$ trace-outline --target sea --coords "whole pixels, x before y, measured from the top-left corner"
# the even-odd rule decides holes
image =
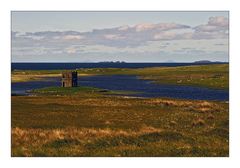
[[[222,62],[218,63],[218,62],[214,63],[12,63],[11,66],[11,70],[65,70],[72,70],[82,68],[136,68],[155,67],[174,67],[181,66],[200,65],[219,64],[225,64]]]

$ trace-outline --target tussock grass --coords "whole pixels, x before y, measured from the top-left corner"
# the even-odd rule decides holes
[[[121,96],[115,96],[121,92],[112,91],[102,92],[95,88],[82,87],[66,89],[53,87],[35,90],[35,96],[12,96],[12,156],[127,156],[228,156],[229,150],[229,111],[227,102],[209,101],[196,101],[161,98],[132,98]],[[132,69],[112,68],[108,68],[78,69],[79,74],[90,75],[113,75],[117,74],[132,75],[136,75],[141,78],[159,83],[200,86],[222,89],[228,89],[228,64],[220,65],[191,66],[181,67],[164,67]],[[35,80],[41,77],[55,75],[59,75],[61,71],[57,70],[55,71],[12,71],[12,77],[21,81]]]
[[[227,148],[224,146],[220,148],[219,140],[215,143],[209,141],[208,145],[214,145],[212,149],[211,146],[200,146],[195,142],[202,141],[202,135],[196,138],[192,138],[181,133],[168,131],[151,127],[145,127],[136,131],[117,129],[119,130],[105,129],[88,129],[82,128],[78,129],[74,128],[56,129],[52,129],[48,130],[44,129],[28,129],[12,128],[12,143],[13,147],[12,154],[14,156],[216,156],[226,156]],[[215,132],[220,132],[218,129],[218,131],[212,130]],[[219,145],[216,149],[216,144]],[[213,132],[209,132],[207,135]]]
[[[79,95],[73,95],[57,96],[53,95],[19,96],[12,96],[12,156],[228,156],[228,104],[223,102],[207,101],[196,101],[154,98],[150,98],[143,99],[133,98],[129,99],[124,97],[97,95],[88,94],[83,96]]]
[[[145,127],[137,131],[126,130],[98,129],[75,128],[55,129],[22,129],[17,127],[12,129],[12,142],[13,147],[18,149],[18,147],[26,149],[30,146],[30,149],[37,147],[42,146],[42,148],[58,148],[72,146],[81,145],[88,150],[91,148],[104,148],[110,146],[119,146],[125,144],[129,144],[134,145],[137,139],[137,136],[145,135],[151,133],[155,133],[162,132],[162,130],[150,127]],[[29,150],[25,156],[29,155]],[[20,150],[15,150],[18,151]]]

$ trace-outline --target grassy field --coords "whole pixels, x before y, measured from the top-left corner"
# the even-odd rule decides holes
[[[228,104],[223,102],[178,100],[155,98],[149,99],[124,97],[118,96],[110,96],[95,88],[90,88],[68,89],[49,88],[35,91],[36,96],[12,96],[12,156],[228,156],[229,139],[228,122]],[[70,92],[75,94],[68,94]]]
[[[216,64],[214,65],[198,65],[194,66],[172,67],[164,67],[142,68],[135,69],[119,68],[93,68],[87,69],[89,68],[78,69],[79,76],[94,75],[137,75],[139,78],[153,81],[157,83],[168,84],[186,85],[195,86],[201,86],[220,89],[228,89],[229,82],[228,78],[229,78],[229,64]],[[60,70],[54,70],[48,71],[44,70],[20,71],[16,70],[12,72],[12,82],[18,82],[32,80],[37,80],[43,77],[53,77],[60,76],[62,71]]]
[[[68,88],[54,87],[32,90],[32,96],[12,96],[12,156],[229,156],[229,110],[227,102],[207,101],[196,101],[175,99],[157,98],[137,98],[126,96],[121,96],[121,94],[134,96],[135,92],[127,91],[116,91],[87,87]],[[159,83],[200,86],[222,89],[228,89],[228,64],[215,65],[175,67],[143,68],[136,69],[108,68],[78,69],[79,75],[113,75],[117,74],[128,75],[136,75],[140,78]],[[21,71],[16,70],[12,72],[12,82],[20,82],[41,79],[45,77],[53,77],[60,76],[61,70],[47,71]]]

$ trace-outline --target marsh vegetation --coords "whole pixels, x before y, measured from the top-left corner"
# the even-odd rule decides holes
[[[221,89],[228,89],[229,68],[229,64],[216,64],[214,65],[200,65],[192,66],[170,67],[162,67],[142,68],[138,68],[134,69],[130,68],[81,68],[77,70],[79,75],[79,76],[100,75],[135,75],[140,78],[153,81],[157,83],[166,84],[191,85],[189,86],[201,86],[214,88]],[[17,82],[33,80],[37,80],[44,77],[52,77],[61,76],[62,70],[26,70],[24,71],[20,70],[16,70],[12,72],[12,82]]]
[[[121,96],[122,92],[101,89],[89,87],[65,88],[52,87],[34,90],[32,96],[12,96],[12,156],[228,156],[229,150],[229,117],[228,102],[219,101],[191,100],[163,98],[140,98],[134,97],[134,93],[126,91],[124,92],[130,96]],[[194,85],[224,89],[228,89],[228,65],[212,65],[210,66],[175,67],[159,68],[121,69],[112,68],[104,69],[78,69],[79,73],[83,75],[100,75],[120,74],[125,75],[134,74],[144,79],[151,80],[157,83],[165,83],[183,85]],[[61,71],[23,71],[16,71],[12,72],[12,80],[17,75],[21,80],[21,74],[27,75],[31,80],[35,80],[35,75],[59,75]]]

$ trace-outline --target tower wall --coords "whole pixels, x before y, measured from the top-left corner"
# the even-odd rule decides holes
[[[78,76],[76,71],[72,71],[68,72],[67,70],[67,72],[63,72],[62,75],[62,87],[77,87],[78,85]]]

